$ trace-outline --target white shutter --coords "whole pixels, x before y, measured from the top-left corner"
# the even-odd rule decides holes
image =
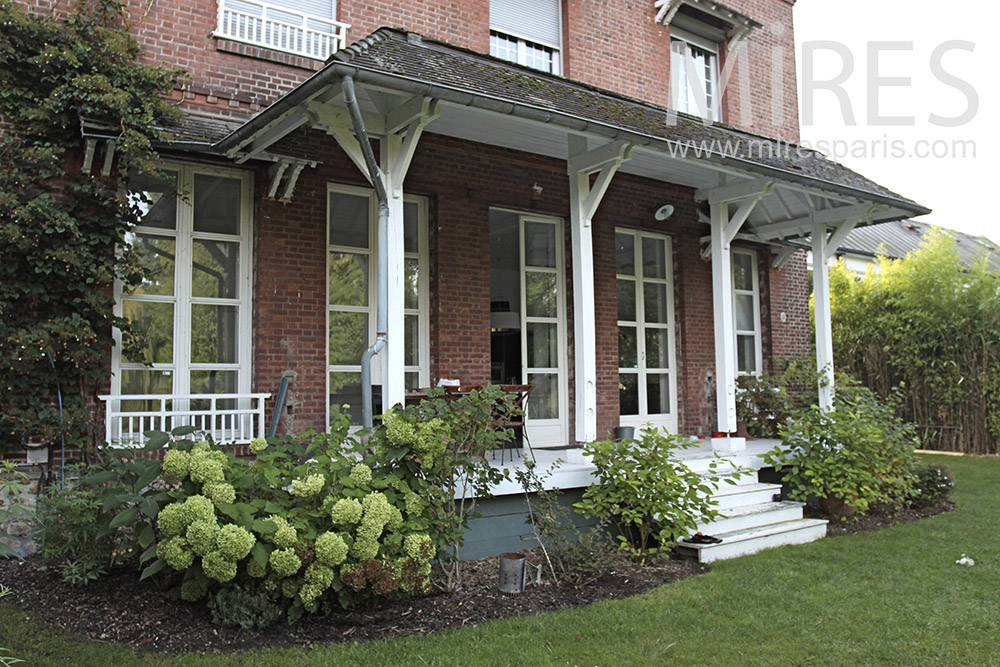
[[[336,20],[336,0],[269,0],[274,6],[289,10],[293,12],[315,16],[322,18]]]
[[[557,49],[561,49],[561,9],[559,0],[490,0],[490,26],[492,30]]]

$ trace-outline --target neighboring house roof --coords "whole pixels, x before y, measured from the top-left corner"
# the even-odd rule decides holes
[[[935,225],[913,220],[904,220],[877,224],[855,229],[848,235],[837,254],[854,254],[872,257],[883,256],[900,259],[920,248],[925,237]],[[955,239],[958,254],[963,263],[968,265],[984,254],[988,256],[991,267],[995,270],[1000,270],[1000,247],[984,236],[973,236],[956,230],[938,227],[942,232]]]
[[[919,216],[930,210],[809,149],[700,119],[567,79],[516,65],[489,56],[396,29],[382,28],[333,55],[325,67],[216,145],[214,149],[232,154],[261,130],[348,73],[366,81],[426,95],[461,106],[477,108],[558,126],[570,131],[589,133],[654,147],[667,154],[682,146],[718,146],[717,150],[694,156],[697,160],[734,167],[761,175],[874,201]]]

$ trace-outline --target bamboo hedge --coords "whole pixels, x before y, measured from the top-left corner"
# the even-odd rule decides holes
[[[976,454],[995,454],[1000,433],[1000,295],[1000,275],[991,271],[985,254],[969,266],[960,259],[954,239],[936,228],[928,234],[921,248],[900,260],[881,258],[860,279],[841,262],[830,270],[835,365],[838,371],[845,371],[885,398],[893,386],[902,385],[905,397],[899,416],[918,425],[925,447]]]

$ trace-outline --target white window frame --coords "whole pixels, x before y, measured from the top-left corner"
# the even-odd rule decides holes
[[[332,414],[330,408],[330,374],[334,372],[361,373],[361,365],[329,364],[330,313],[335,311],[368,313],[368,326],[366,347],[375,339],[377,325],[376,316],[378,293],[377,279],[378,238],[377,229],[377,202],[373,189],[330,183],[327,187],[326,210],[326,260],[324,264],[326,273],[324,356],[326,360],[325,386],[326,424],[329,425]],[[404,258],[417,258],[419,263],[418,286],[418,308],[404,308],[404,315],[418,315],[418,365],[404,365],[404,373],[419,373],[418,386],[427,388],[430,384],[430,356],[429,287],[430,283],[429,272],[428,206],[426,197],[404,194],[404,211],[406,204],[416,204],[418,219],[418,252],[404,252]],[[345,252],[368,255],[368,306],[343,306],[330,304],[329,283],[329,252]],[[368,198],[369,236],[368,249],[332,244],[330,237],[330,197],[335,194]],[[372,368],[373,383],[378,384],[377,378],[381,377],[380,365],[383,355],[373,357]]]
[[[619,415],[620,425],[640,427],[649,424],[663,428],[670,432],[677,432],[677,387],[672,236],[625,228],[615,228],[615,235],[621,234],[633,237],[634,241],[633,249],[635,261],[634,275],[616,274],[616,289],[619,280],[626,280],[634,283],[635,292],[636,320],[617,320],[616,329],[624,326],[636,328],[636,344],[637,366],[633,368],[618,367],[619,373],[637,374],[639,411],[637,415]],[[666,329],[668,336],[668,369],[647,369],[645,363],[645,328]],[[645,317],[643,284],[665,284],[667,316],[667,323],[647,323]],[[649,413],[646,379],[649,372],[656,374],[667,374],[670,395],[667,413]],[[664,278],[646,277],[643,273],[641,247],[644,237],[664,242]]]
[[[190,396],[190,375],[192,371],[203,370],[237,371],[237,394],[249,394],[252,380],[252,200],[253,192],[252,175],[243,171],[167,162],[162,169],[177,172],[176,215],[174,229],[135,226],[135,233],[174,238],[175,242],[174,277],[174,295],[170,296],[125,294],[121,282],[116,280],[114,291],[116,316],[123,316],[123,301],[172,303],[174,307],[173,360],[170,364],[155,363],[150,367],[140,362],[122,362],[122,333],[117,327],[113,333],[115,343],[112,355],[111,395],[121,396],[121,370],[161,370],[173,373],[171,396]],[[238,309],[237,359],[235,363],[209,364],[191,362],[191,306],[196,304],[217,305],[235,305]],[[238,289],[238,299],[192,297],[192,274],[193,244],[196,239],[240,242]],[[241,183],[240,235],[231,235],[194,231],[194,178],[196,174],[214,175],[239,179]]]
[[[671,49],[670,86],[673,105],[676,110],[713,121],[722,121],[721,111],[722,103],[719,92],[720,67],[719,45],[713,41],[677,27],[670,26]],[[688,64],[697,64],[691,51],[693,47],[705,52],[711,57],[708,77],[699,75],[696,85],[692,85],[692,73],[688,71]],[[675,44],[681,44],[685,48],[680,52],[675,48]],[[706,82],[712,90],[709,99]]]
[[[762,372],[762,343],[760,309],[760,296],[759,269],[757,251],[746,248],[733,248],[731,252],[734,261],[737,255],[745,255],[751,258],[752,269],[751,273],[752,283],[752,290],[736,289],[736,271],[732,271],[734,296],[733,303],[733,310],[734,342],[737,352],[737,375],[759,376]],[[753,329],[737,329],[736,305],[737,297],[741,295],[749,295],[753,297]],[[754,340],[755,370],[749,371],[739,368],[739,358],[738,353],[740,336],[752,336]]]
[[[518,64],[554,74],[560,75],[562,70],[561,65],[561,51],[559,46],[524,38],[501,30],[491,29],[490,34],[491,47],[490,52],[492,56]],[[536,67],[529,62],[529,50],[532,46],[548,53],[551,58],[551,70]],[[518,48],[515,58],[508,58],[498,52],[494,47],[494,37],[514,42]]]

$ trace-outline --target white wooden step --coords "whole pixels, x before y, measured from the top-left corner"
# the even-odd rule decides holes
[[[750,474],[741,475],[741,480],[751,476],[755,477],[756,470],[760,468],[759,459],[755,460],[754,457],[739,456],[735,457],[729,456],[720,458],[705,456],[689,458],[680,457],[680,461],[686,465],[689,469],[700,474],[706,473],[710,470],[712,462],[716,462],[716,473],[723,474],[729,474],[737,470],[743,470]]]
[[[705,534],[715,535],[719,533],[730,532],[800,519],[803,517],[802,507],[804,503],[788,501],[770,502],[733,508],[724,512],[724,518],[698,524],[697,530]]]
[[[716,508],[725,514],[725,510],[773,502],[775,494],[781,493],[781,485],[755,482],[751,484],[732,485],[724,483],[720,484],[718,489],[712,494],[717,503]]]
[[[765,549],[792,544],[801,544],[818,540],[825,536],[827,521],[819,519],[798,519],[755,528],[724,533],[717,533],[713,535],[723,540],[722,543],[709,545],[691,544],[682,540],[678,542],[678,549],[683,554],[696,557],[699,562],[706,563],[752,554]]]

